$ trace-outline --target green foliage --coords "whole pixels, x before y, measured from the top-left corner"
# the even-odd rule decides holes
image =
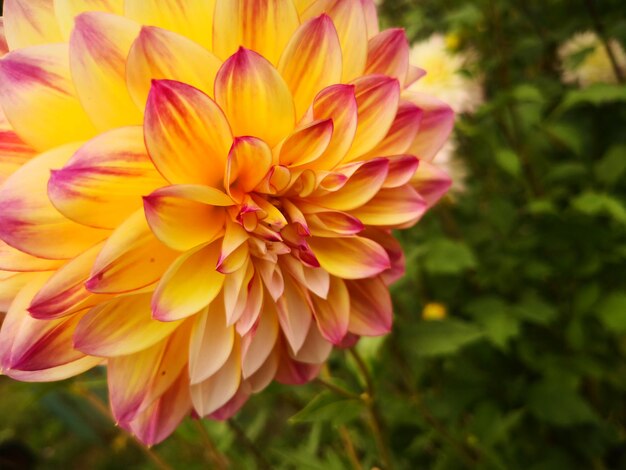
[[[407,252],[407,276],[393,287],[396,314],[394,330],[388,338],[363,341],[357,348],[374,378],[376,404],[395,469],[573,470],[626,468],[626,246],[626,85],[597,84],[584,89],[562,83],[557,47],[576,32],[593,29],[598,21],[606,32],[626,46],[626,24],[623,0],[584,1],[436,0],[387,0],[382,7],[385,24],[405,26],[412,41],[425,38],[435,31],[456,36],[461,50],[471,51],[476,63],[467,67],[466,74],[483,78],[487,101],[472,115],[459,115],[455,137],[468,172],[466,192],[447,198],[411,231],[397,233]],[[384,466],[370,428],[368,402],[359,396],[368,388],[356,362],[344,351],[334,352],[323,378],[349,394],[333,393],[317,381],[304,387],[273,386],[250,401],[231,423],[205,422],[205,428],[217,451],[225,455],[232,468],[270,468],[338,470],[352,468],[348,448],[351,444],[364,469]],[[0,443],[17,442],[44,468],[144,469],[156,468],[152,459],[93,406],[93,398],[105,400],[104,372],[99,369],[68,383],[30,385],[0,379]],[[212,460],[196,423],[188,418],[170,439],[152,450],[176,468],[202,469]],[[422,319],[423,307],[433,301],[447,306],[447,318],[435,322]],[[91,399],[76,393],[78,384],[89,391]],[[250,448],[251,442],[263,456],[260,460]],[[595,4],[597,19],[586,7]]]

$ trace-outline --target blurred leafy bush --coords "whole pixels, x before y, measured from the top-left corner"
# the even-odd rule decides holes
[[[393,288],[397,315],[393,334],[388,338],[364,341],[358,348],[374,379],[375,397],[384,427],[382,431],[396,468],[561,470],[626,468],[626,148],[626,85],[596,84],[584,89],[562,83],[557,49],[577,31],[595,30],[626,45],[626,23],[623,0],[521,0],[387,0],[381,8],[388,25],[403,25],[413,41],[440,32],[454,38],[455,47],[474,54],[474,68],[465,72],[483,76],[486,101],[474,114],[460,116],[457,127],[458,151],[467,167],[466,190],[449,198],[410,232],[398,234],[407,251],[407,276]],[[350,394],[334,393],[319,382],[298,389],[275,386],[254,398],[231,423],[186,421],[171,439],[151,451],[143,450],[112,425],[101,411],[105,388],[102,369],[64,384],[32,385],[0,380],[0,467],[5,469],[18,453],[24,469],[35,458],[38,468],[165,468],[206,468],[207,461],[217,468],[279,468],[318,469],[370,468],[383,463],[367,424],[367,409],[358,397],[367,386],[358,375],[358,365],[348,353],[337,352],[323,375],[326,382]],[[421,318],[425,306],[443,304],[448,315],[438,320]]]

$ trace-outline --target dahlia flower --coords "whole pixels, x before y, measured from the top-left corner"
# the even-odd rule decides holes
[[[360,337],[383,335],[392,327],[392,306],[387,286],[403,274],[403,253],[390,230],[410,227],[445,193],[451,181],[431,162],[451,131],[454,115],[448,106],[427,95],[406,91],[421,73],[409,63],[409,45],[402,29],[379,31],[374,0],[5,0],[3,55],[0,61],[0,103],[3,110],[0,155],[0,310],[7,311],[0,335],[0,366],[4,374],[23,381],[53,381],[73,376],[97,365],[106,365],[114,420],[149,445],[165,439],[188,414],[225,420],[272,381],[299,385],[314,378],[334,346],[352,346]]]
[[[586,87],[595,83],[617,83],[617,78],[607,51],[595,32],[587,31],[575,35],[559,47],[558,54],[562,64],[562,72],[563,80],[567,83],[578,84],[582,87]],[[615,56],[619,68],[626,74],[626,53],[619,42],[614,39],[610,39],[609,44]]]

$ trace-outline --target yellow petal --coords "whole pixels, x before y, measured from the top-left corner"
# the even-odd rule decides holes
[[[366,159],[381,156],[399,155],[406,152],[414,141],[419,129],[424,112],[414,104],[407,102],[401,102],[396,116],[392,125],[384,139],[372,150],[361,158]]]
[[[13,301],[22,288],[27,284],[34,274],[32,273],[11,272],[5,271],[0,271],[0,312],[7,312],[9,309]]]
[[[409,44],[404,29],[388,29],[370,39],[368,46],[368,58],[365,73],[369,75],[372,74],[380,74],[396,78],[400,83],[401,87],[404,87],[408,72],[409,66]]]
[[[3,8],[3,13],[5,24],[5,33],[7,42],[11,50],[17,49],[34,45],[50,43],[61,42],[62,38],[56,19],[54,9],[53,0],[5,0]]]
[[[126,16],[144,25],[156,26],[186,36],[209,50],[212,48],[213,18],[215,7],[215,0],[194,0],[190,1],[170,0],[125,0],[125,6]]]
[[[0,185],[11,175],[30,159],[36,155],[36,151],[19,137],[14,131],[0,108]]]
[[[427,202],[409,184],[395,188],[383,189],[372,199],[366,204],[350,212],[353,216],[357,217],[360,221],[366,225],[381,226],[388,228],[403,228],[408,225],[412,225],[418,221],[423,215],[427,208]]]
[[[127,81],[129,90],[136,104],[142,109],[145,105],[153,79],[169,79],[182,82],[199,89],[211,97],[214,89],[214,80],[221,63],[216,57],[204,48],[193,41],[183,36],[167,30],[150,26],[144,26],[131,48],[128,58],[127,67]]]
[[[0,60],[0,100],[5,113],[14,130],[25,141],[41,152],[66,143],[82,140],[94,136],[96,132],[76,95],[70,74],[67,44],[50,44],[30,47],[9,53]]]
[[[293,95],[296,109],[296,116],[299,120],[311,105],[315,96],[323,89],[342,80],[342,54],[338,36],[332,21],[327,15],[322,15],[302,25],[292,37],[280,59],[278,69],[288,85]]]
[[[78,224],[67,219],[56,210],[48,199],[47,185],[51,169],[63,167],[80,145],[70,144],[45,153],[29,161],[9,178],[0,189],[0,238],[13,247],[35,256],[48,259],[69,259],[79,254],[108,236],[109,231],[90,228]]]
[[[409,146],[408,152],[420,158],[431,162],[435,157],[437,153],[446,142],[454,126],[455,114],[450,106],[431,96],[420,93],[412,92],[406,92],[402,97],[414,104],[424,112],[420,125],[419,131],[410,147]]]
[[[381,273],[390,267],[390,260],[385,250],[379,245],[370,239],[355,236],[348,238],[309,238],[309,244],[321,266],[331,274],[343,279],[361,279],[371,277]]]
[[[70,39],[70,63],[75,86],[82,105],[98,129],[103,130],[130,125],[138,125],[142,123],[142,114],[130,97],[126,83],[126,59],[132,44],[139,32],[140,26],[131,20],[112,14],[100,12],[87,12],[75,18],[75,26]]]
[[[99,11],[112,13],[122,15],[123,11],[124,0],[53,0],[56,17],[64,40],[67,41],[74,26],[74,18],[81,13],[89,11]]]
[[[142,196],[167,183],[155,169],[145,149],[142,126],[135,126],[116,129],[105,133],[93,139],[79,149],[65,166],[59,170],[53,170],[48,185],[48,194],[55,207],[68,218],[82,224],[94,227],[114,229],[134,212],[142,206]]]
[[[271,148],[288,135],[293,130],[295,123],[295,113],[293,100],[290,92],[285,82],[274,67],[268,61],[258,54],[245,48],[241,48],[224,63],[217,76],[215,86],[215,93],[216,101],[224,111],[232,127],[233,133],[237,136],[253,136],[264,140]]]
[[[168,181],[179,184],[203,184],[216,187],[221,186],[225,164],[232,141],[232,136],[228,121],[216,103],[199,90],[183,83],[166,80],[153,81],[146,109],[144,128],[147,149],[155,165]]]
[[[132,215],[111,234],[95,262],[91,273],[91,277],[86,284],[87,288],[93,293],[121,293],[134,291],[150,285],[158,281],[167,268],[179,254],[162,244],[151,231],[147,223],[143,210],[139,210]]]
[[[163,276],[154,294],[153,301],[153,317],[162,321],[172,321],[181,319],[197,313],[211,303],[221,291],[224,280],[224,275],[216,270],[217,261],[219,256],[220,245],[217,241],[208,245],[203,245],[180,256],[170,267]]]
[[[225,175],[224,186],[233,194],[238,194],[237,200],[241,200],[242,196],[254,190],[265,178],[271,167],[273,158],[271,150],[267,144],[261,140],[253,137],[237,137],[234,141],[228,157]]]
[[[334,127],[332,119],[326,119],[312,122],[297,130],[285,141],[280,150],[280,165],[295,166],[306,165],[319,159],[327,149],[331,141]]]
[[[22,252],[8,245],[4,242],[0,240],[0,271],[21,272],[29,272],[52,271],[62,265],[63,261],[53,260],[48,260],[32,256]]]
[[[350,302],[349,293],[345,285],[344,281],[336,277],[330,277],[330,287],[326,300],[316,296],[312,297],[314,308],[313,312],[320,332],[325,339],[334,344],[340,344],[344,338],[348,330],[349,317],[350,313]]]
[[[256,51],[272,63],[277,64],[280,56],[293,33],[299,25],[298,15],[292,0],[217,0],[214,21],[214,28],[213,49],[216,55],[224,60],[236,52],[240,46]]]

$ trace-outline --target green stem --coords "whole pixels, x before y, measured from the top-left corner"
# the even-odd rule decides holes
[[[202,419],[195,419],[194,421],[203,441],[207,453],[214,467],[219,470],[226,470],[230,467],[227,459],[217,448],[214,443],[212,439],[201,420]]]
[[[234,431],[237,437],[242,444],[251,452],[254,457],[257,464],[258,468],[265,470],[270,470],[272,467],[260,451],[235,421],[231,419],[228,422],[229,427]]]
[[[354,399],[360,401],[362,400],[362,397],[345,389],[334,384],[326,380],[317,377],[316,382],[321,385],[333,392],[337,394],[345,397],[350,399]]]

